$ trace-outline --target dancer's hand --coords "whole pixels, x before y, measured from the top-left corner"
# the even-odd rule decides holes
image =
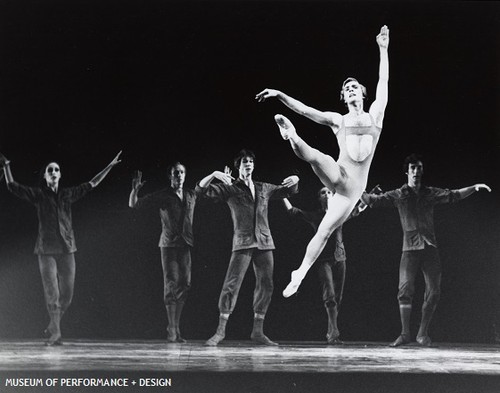
[[[146,181],[142,181],[142,172],[138,170],[134,172],[134,176],[132,180],[132,189],[136,191],[138,191],[144,186],[145,182]]]
[[[121,162],[121,160],[119,158],[122,152],[121,150],[114,158],[109,165],[110,166],[114,166]]]
[[[1,152],[0,155],[0,166],[6,165],[6,164],[10,163],[10,162]]]
[[[377,35],[376,40],[380,48],[388,48],[389,42],[389,29],[385,24],[381,29],[379,34]]]
[[[286,178],[282,181],[282,185],[288,188],[292,187],[298,183],[299,181],[299,177],[295,175],[293,175]]]
[[[488,191],[489,192],[491,192],[491,188],[485,184],[481,184],[483,183],[474,185],[474,188],[476,192],[481,191],[479,190],[484,189]]]
[[[220,171],[214,171],[212,175],[215,178],[221,181],[222,183],[230,185],[234,179],[235,178],[231,176],[231,171],[227,165],[224,169],[224,172]]]
[[[255,99],[259,101],[257,102],[263,102],[268,98],[277,97],[280,92],[279,90],[271,89],[266,88],[255,96]]]

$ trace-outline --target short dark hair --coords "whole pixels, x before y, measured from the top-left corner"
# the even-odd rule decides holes
[[[186,172],[186,166],[180,162],[175,162],[175,163],[170,165],[167,169],[167,171],[169,178],[171,177],[173,169],[177,166],[182,166]]]
[[[346,84],[353,81],[358,83],[362,90],[363,98],[366,98],[367,94],[367,90],[365,86],[360,83],[359,82],[356,78],[350,77],[349,77],[343,82],[342,87],[340,93],[340,100],[343,101],[344,101],[344,88]]]
[[[423,159],[422,155],[414,153],[411,154],[405,158],[404,162],[403,169],[406,174],[407,170],[408,172],[409,164],[414,164],[418,162],[422,162],[423,164]]]
[[[238,170],[240,166],[242,158],[249,157],[252,158],[255,162],[255,155],[253,151],[246,149],[242,149],[236,156],[234,159],[234,166],[236,170]]]

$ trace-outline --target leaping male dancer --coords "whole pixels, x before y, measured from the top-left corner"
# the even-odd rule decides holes
[[[340,151],[338,160],[313,148],[298,136],[292,123],[283,115],[276,115],[275,119],[285,140],[289,140],[296,155],[309,163],[315,173],[326,187],[337,192],[329,201],[327,211],[316,233],[307,246],[306,253],[300,267],[291,273],[291,281],[283,292],[283,297],[289,297],[296,292],[303,279],[322,251],[331,235],[347,218],[360,198],[367,184],[368,173],[381,132],[388,97],[389,62],[388,58],[389,30],[387,26],[383,26],[376,38],[380,53],[379,78],[376,90],[376,99],[371,105],[368,113],[364,111],[364,99],[366,95],[366,88],[353,78],[346,79],[342,86],[341,97],[348,107],[348,113],[344,115],[336,112],[323,112],[308,106],[277,90],[266,89],[256,95],[256,99],[261,102],[268,98],[276,97],[292,110],[320,124],[330,126],[337,138]]]

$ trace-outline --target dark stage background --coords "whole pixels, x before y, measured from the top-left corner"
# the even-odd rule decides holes
[[[371,170],[368,188],[378,183],[386,190],[401,186],[406,179],[401,166],[405,156],[415,151],[424,154],[426,184],[455,189],[483,181],[494,189],[491,194],[483,191],[455,205],[437,206],[435,220],[443,267],[442,298],[430,333],[435,341],[464,342],[490,342],[499,305],[499,260],[500,250],[498,157],[500,153],[499,86],[500,3],[494,2],[223,2],[99,1],[0,1],[0,149],[11,161],[16,181],[35,186],[39,170],[48,160],[57,160],[62,166],[63,184],[72,185],[89,180],[123,149],[122,161],[96,190],[72,207],[78,247],[75,299],[63,322],[63,333],[67,338],[154,339],[165,337],[166,318],[162,301],[162,275],[158,246],[160,225],[157,211],[135,212],[127,207],[132,171],[141,169],[146,182],[142,195],[167,186],[166,167],[178,159],[188,166],[186,185],[192,187],[202,176],[232,163],[233,156],[244,146],[257,152],[255,179],[277,183],[296,171],[301,176],[301,192],[291,200],[297,207],[312,208],[320,181],[281,138],[272,118],[276,112],[289,116],[309,144],[337,157],[338,150],[333,132],[295,114],[275,100],[258,105],[253,96],[266,87],[277,88],[319,109],[345,112],[338,98],[339,87],[346,76],[355,76],[368,87],[368,105],[372,102],[378,75],[378,50],[375,38],[383,24],[390,26],[390,96],[382,134]],[[386,341],[396,338],[400,328],[396,296],[402,235],[396,209],[369,210],[344,226],[348,271],[340,324],[343,340]],[[33,207],[11,195],[2,183],[0,190],[0,338],[38,338],[47,321],[36,257],[32,254],[38,221]],[[310,274],[296,297],[285,299],[280,295],[292,270],[298,266],[312,232],[306,224],[288,217],[280,201],[270,206],[270,220],[275,242],[275,293],[267,318],[266,333],[275,340],[322,340],[327,327],[315,273]],[[230,255],[232,226],[227,206],[200,202],[196,211],[192,287],[182,323],[184,335],[190,339],[206,339],[214,332],[218,317],[217,300]],[[253,274],[250,268],[228,327],[227,339],[248,339],[251,330]],[[421,306],[422,281],[415,306]]]

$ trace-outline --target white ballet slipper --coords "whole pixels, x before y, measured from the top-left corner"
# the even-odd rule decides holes
[[[283,116],[284,115],[277,114],[274,118],[280,130],[281,135],[284,140],[295,140],[297,137],[296,129],[293,125],[290,120]]]
[[[283,295],[286,299],[296,293],[302,281],[305,276],[305,274],[304,274],[298,270],[296,270],[291,273],[291,280],[290,282],[283,292]]]

